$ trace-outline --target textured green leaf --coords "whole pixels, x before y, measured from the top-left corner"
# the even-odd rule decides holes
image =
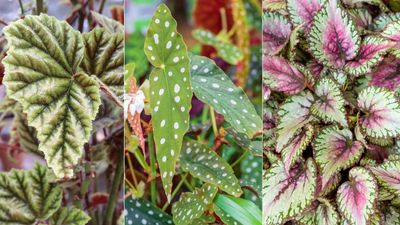
[[[202,29],[195,29],[192,33],[194,38],[201,43],[204,44],[213,46],[217,51],[219,56],[227,62],[231,64],[236,65],[243,57],[243,55],[240,49],[233,44],[220,38],[218,37],[220,36],[215,36],[212,32]]]
[[[320,166],[321,170],[322,182],[322,186],[326,186],[326,184],[332,176],[339,172],[340,170],[348,168],[356,163],[360,158],[363,152],[363,147],[360,141],[353,141],[353,135],[351,131],[347,129],[340,129],[334,126],[323,129],[317,137],[315,141],[315,147],[314,145],[316,163]]]
[[[263,180],[263,217],[266,225],[271,225],[280,224],[287,220],[287,219],[297,215],[305,211],[312,203],[316,191],[317,177],[317,168],[312,158],[310,158],[304,163],[300,163],[297,167],[293,167],[288,173],[285,169],[284,164],[280,161],[274,163],[267,171]]]
[[[310,114],[310,109],[311,105],[314,100],[313,96],[310,92],[306,91],[298,94],[287,99],[285,103],[281,106],[278,112],[279,119],[278,120],[278,128],[277,133],[278,135],[276,147],[276,151],[280,152],[283,148],[303,126],[313,120],[313,118]]]
[[[242,89],[238,88],[230,79],[212,60],[205,57],[192,55],[191,58],[191,70],[193,89],[196,96],[202,101],[212,106],[216,111],[224,116],[225,120],[231,124],[238,132],[245,134],[251,138],[255,134],[261,131],[262,127],[262,122],[254,107]]]
[[[303,215],[301,217],[300,221],[305,225],[338,225],[340,221],[340,217],[335,208],[335,206],[330,203],[329,200],[322,198],[318,198],[318,205],[316,209],[309,212],[307,212]]]
[[[20,224],[34,224],[35,221],[40,220],[46,220],[54,214],[58,210],[61,205],[62,195],[62,189],[56,185],[49,183],[49,172],[47,168],[40,164],[35,164],[33,169],[29,171],[17,170],[12,170],[9,172],[0,173],[0,220],[1,224],[11,225]]]
[[[400,13],[392,13],[390,14],[383,14],[379,16],[374,19],[373,24],[371,24],[371,27],[376,31],[382,31],[387,25],[388,24],[394,21],[399,20],[400,20]]]
[[[384,216],[384,221],[383,225],[400,225],[400,209],[397,207],[389,206],[387,210],[385,211]]]
[[[369,167],[376,178],[381,187],[382,188],[383,188],[392,195],[396,195],[400,198],[400,160],[390,160],[386,161],[382,164],[378,166],[374,167]]]
[[[381,35],[389,40],[397,42],[400,42],[400,19],[398,19],[388,24],[382,32],[382,34]]]
[[[327,78],[323,78],[316,83],[315,93],[318,97],[311,107],[312,114],[328,122],[336,122],[343,126],[347,127],[347,122],[345,117],[344,102],[339,86],[331,79]]]
[[[173,223],[171,216],[167,214],[147,200],[141,198],[135,199],[129,197],[125,199],[125,207],[124,211],[125,221],[125,225],[129,225],[144,224],[151,225],[155,224],[164,225],[172,225]]]
[[[297,133],[289,143],[289,144],[284,147],[281,153],[283,162],[284,162],[286,171],[289,171],[291,166],[295,164],[295,163],[301,156],[303,152],[306,148],[310,142],[312,138],[314,133],[314,129],[311,125],[307,124],[299,133]]]
[[[78,71],[78,67],[83,57],[84,48],[82,38],[78,32],[65,22],[60,22],[55,18],[43,14],[39,16],[28,16],[9,25],[3,30],[10,46],[7,56],[3,61],[5,68],[4,82],[9,96],[21,103],[23,110],[28,116],[28,124],[37,129],[39,142],[39,150],[43,151],[48,164],[54,171],[58,178],[67,178],[73,176],[73,166],[77,164],[82,154],[82,147],[88,141],[92,127],[92,122],[98,110],[100,103],[99,87],[95,80],[84,73]]]
[[[342,216],[346,219],[348,224],[356,225],[367,224],[371,217],[374,213],[374,207],[378,195],[377,190],[377,186],[376,181],[370,171],[364,168],[360,167],[353,167],[349,173],[349,181],[342,184],[339,188],[337,192],[337,200],[338,209]]]
[[[124,35],[121,33],[111,33],[102,28],[95,28],[90,32],[83,35],[85,50],[84,58],[82,62],[81,67],[86,74],[95,75],[105,84],[112,89],[115,93],[119,94],[123,93],[124,75]]]
[[[172,180],[175,169],[175,164],[180,154],[183,136],[189,128],[189,114],[192,96],[189,66],[189,59],[185,44],[182,37],[176,30],[177,24],[166,5],[160,4],[154,14],[148,30],[145,42],[145,53],[148,59],[155,67],[150,75],[150,104],[152,111],[152,122],[157,152],[157,159],[162,176],[162,180],[166,194],[169,200],[172,186]]]
[[[50,225],[85,225],[90,221],[90,217],[83,211],[79,209],[70,207],[63,207],[57,211],[51,218],[49,222]]]
[[[0,102],[0,112],[4,113],[7,112],[13,111],[15,108],[17,103],[18,102],[11,98],[10,99],[7,95],[5,96],[4,97]]]
[[[254,155],[258,156],[262,156],[262,150],[263,152],[262,146],[262,142],[261,138],[249,139],[246,135],[242,133],[238,133],[235,129],[231,128],[226,128],[228,129],[224,129],[228,132],[228,134],[232,135],[235,142],[241,147],[248,150]]]
[[[254,203],[261,208],[262,185],[262,168],[263,160],[261,157],[257,157],[253,155],[249,154],[241,161],[240,166],[241,176],[239,182],[241,186],[249,186],[253,188],[257,192],[258,196],[254,193],[246,189],[243,190],[244,194],[243,198],[250,200]]]
[[[375,138],[381,138],[394,137],[400,134],[400,106],[393,92],[391,92],[383,88],[375,87],[367,87],[361,91],[358,97],[357,102],[359,108],[366,114],[360,117],[359,122],[363,131],[365,131],[368,136]]]
[[[234,225],[237,220],[238,224],[247,225],[261,225],[262,217],[262,213],[260,209],[252,202],[248,200],[244,199],[221,194],[217,194],[214,200],[215,205],[214,207],[220,210],[216,211],[219,216],[218,211],[224,216],[222,218],[231,217],[233,220],[231,224]]]
[[[183,143],[181,154],[180,162],[183,170],[190,172],[194,176],[206,182],[217,185],[220,189],[230,194],[234,195],[238,195],[242,193],[240,186],[236,177],[230,165],[215,152],[198,142],[190,139],[185,139]]]
[[[28,125],[27,119],[25,115],[20,111],[18,111],[14,114],[15,116],[14,121],[14,125],[16,129],[16,133],[18,140],[18,142],[23,150],[37,154],[41,154],[41,153],[38,148],[39,144],[39,140],[36,137],[36,130]]]
[[[174,204],[172,210],[173,218],[175,225],[183,225],[190,224],[193,220],[201,217],[206,209],[207,205],[209,205],[213,200],[218,190],[218,189],[215,185],[205,183],[200,189],[195,189],[193,193],[191,192],[187,192],[182,194],[179,201]]]
[[[96,22],[106,29],[108,32],[113,33],[124,33],[124,25],[123,25],[117,21],[100,14],[95,11],[91,11],[92,18],[93,17],[96,21]]]

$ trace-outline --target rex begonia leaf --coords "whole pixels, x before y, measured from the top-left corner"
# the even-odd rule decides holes
[[[51,217],[49,221],[49,225],[85,225],[90,221],[90,217],[83,211],[81,209],[70,207],[62,207]]]
[[[303,212],[311,205],[316,191],[317,175],[317,168],[312,158],[310,158],[304,163],[297,164],[297,167],[293,167],[287,172],[284,167],[284,164],[280,161],[273,164],[267,171],[264,177],[263,192],[263,216],[265,224],[268,225],[283,224],[286,220]]]
[[[62,197],[62,189],[55,184],[49,183],[49,177],[50,173],[44,165],[39,164],[35,164],[32,170],[16,170],[14,169],[9,172],[4,172],[0,173],[0,222],[7,225],[24,224],[33,224],[39,220],[47,220],[58,210],[61,205]]]
[[[338,213],[336,210],[335,206],[331,203],[330,203],[328,199],[322,198],[318,198],[318,205],[315,209],[305,213],[301,216],[300,220],[299,220],[302,224],[307,225],[315,224],[316,225],[338,225],[340,221],[340,218]]]
[[[392,194],[394,194],[400,197],[400,160],[388,160],[378,166],[373,166],[369,167],[372,172],[375,176],[378,182],[384,189],[388,191]]]
[[[313,120],[313,118],[310,114],[310,109],[311,105],[314,100],[313,96],[310,92],[306,91],[301,93],[297,95],[291,96],[280,108],[278,112],[279,117],[277,135],[278,135],[276,147],[276,152],[281,152],[282,149],[297,132],[306,124]]]
[[[339,87],[332,79],[328,78],[323,78],[317,82],[315,89],[315,93],[318,97],[313,104],[310,109],[312,114],[328,122],[336,122],[343,126],[347,127],[347,123],[345,115],[344,104],[344,100],[341,92]]]
[[[357,54],[360,43],[360,38],[355,26],[350,17],[339,5],[336,0],[329,0],[319,12],[314,16],[314,21],[309,34],[309,44],[311,52],[317,60],[326,66],[340,69],[345,65],[346,61],[353,59]]]
[[[267,13],[269,12],[263,14],[263,25],[262,29],[263,35],[262,37],[263,41],[263,53],[269,55],[274,55],[281,51],[285,46],[288,43],[291,32],[291,24],[288,19],[281,15],[277,13]]]
[[[125,225],[145,224],[150,225],[154,224],[165,225],[172,225],[173,223],[171,216],[164,212],[156,206],[150,202],[142,198],[134,199],[131,197],[125,198],[125,204],[124,215]]]
[[[400,58],[390,57],[386,57],[382,62],[372,74],[372,77],[370,81],[370,85],[387,88],[393,91],[395,91],[400,85]]]
[[[392,22],[388,24],[382,32],[381,35],[391,41],[398,42],[400,42],[400,19],[397,20]]]
[[[227,62],[233,65],[236,65],[243,57],[243,55],[240,49],[230,42],[221,40],[211,32],[203,29],[197,29],[192,32],[194,38],[201,43],[204,44],[213,46],[217,51],[219,56]]]
[[[365,131],[368,136],[375,138],[379,138],[394,137],[400,134],[400,106],[393,92],[387,90],[379,87],[367,87],[361,91],[358,97],[357,102],[359,108],[365,114],[360,117],[359,121],[361,128]]]
[[[400,20],[400,13],[391,13],[387,14],[383,14],[375,18],[371,26],[375,31],[382,31],[388,24],[398,20]]]
[[[262,121],[260,117],[257,113],[254,106],[241,88],[237,87],[223,71],[210,59],[205,57],[192,55],[190,64],[191,68],[192,83],[194,94],[202,101],[213,107],[215,111],[223,115],[225,120],[231,124],[234,129],[241,133],[245,134],[250,138],[262,130]]]
[[[88,33],[84,33],[83,36],[85,48],[85,52],[81,67],[86,74],[95,75],[105,84],[112,89],[115,93],[120,94],[123,92],[124,78],[124,33],[111,33],[103,28],[96,28]]]
[[[145,53],[148,59],[154,66],[149,78],[150,82],[150,106],[152,110],[152,123],[156,147],[156,154],[164,189],[169,201],[172,187],[172,180],[175,170],[175,163],[179,157],[182,144],[183,136],[189,128],[189,114],[192,96],[189,64],[190,62],[186,46],[181,35],[177,31],[177,24],[166,4],[160,4],[156,9],[149,27],[145,41]]]
[[[39,16],[27,16],[7,26],[4,31],[10,47],[4,60],[5,70],[4,82],[9,96],[21,103],[23,110],[28,116],[28,124],[38,130],[39,150],[44,153],[48,164],[53,170],[58,178],[69,178],[73,176],[73,168],[81,158],[84,144],[88,141],[92,128],[92,124],[100,104],[99,86],[95,80],[85,73],[78,71],[78,67],[82,60],[84,53],[84,47],[82,38],[79,32],[74,30],[68,23],[59,21],[55,18],[43,14]]]
[[[317,182],[318,186],[318,191],[317,189],[318,196],[325,196],[338,187],[341,181],[341,174],[339,173],[336,174],[330,177],[322,176],[323,175],[318,176]]]
[[[344,218],[350,224],[358,225],[367,224],[374,213],[375,209],[374,208],[378,193],[377,192],[378,188],[376,182],[376,181],[371,172],[364,168],[360,167],[355,167],[350,170],[349,175],[349,181],[342,184],[339,188],[337,192],[337,199],[336,199],[339,211]]]
[[[335,126],[323,129],[317,137],[315,141],[314,149],[315,153],[315,157],[316,163],[320,166],[321,170],[322,181],[322,185],[326,184],[331,177],[343,169],[346,169],[355,164],[360,158],[363,152],[363,147],[360,141],[353,141],[353,135],[351,131],[347,129],[340,129]]]
[[[299,133],[295,135],[288,145],[285,146],[282,150],[282,159],[285,165],[286,172],[287,171],[289,171],[291,166],[301,157],[302,153],[306,148],[310,142],[312,138],[314,133],[314,129],[311,125],[307,124]]]
[[[388,206],[384,213],[384,220],[383,225],[400,225],[400,209],[397,207],[392,206]]]
[[[368,36],[363,39],[358,54],[355,58],[347,62],[345,66],[345,71],[350,74],[356,76],[362,75],[371,72],[372,68],[379,63],[383,59],[382,55],[385,54],[388,49],[394,45],[383,38],[379,37],[372,36]]]
[[[321,7],[325,0],[288,0],[287,2],[287,6],[290,16],[291,20],[295,26],[302,25],[302,30],[308,33],[310,29],[315,15],[321,8]]]
[[[183,143],[181,154],[180,162],[183,170],[190,172],[193,176],[198,178],[206,182],[217,185],[220,189],[232,195],[238,195],[242,193],[240,186],[234,172],[229,164],[222,158],[216,153],[207,147],[200,143],[196,141],[188,139],[185,139]]]
[[[212,202],[217,193],[218,189],[215,185],[205,183],[201,188],[197,188],[192,192],[186,192],[181,195],[179,201],[175,202],[172,208],[173,220],[176,225],[183,225],[190,224],[194,220],[200,218],[203,214],[208,204],[212,203]]]
[[[280,91],[290,95],[298,93],[302,91],[305,87],[307,81],[305,75],[301,72],[295,66],[291,64],[285,59],[281,57],[275,56],[264,56],[262,61],[263,71],[263,79],[269,87],[273,90]]]

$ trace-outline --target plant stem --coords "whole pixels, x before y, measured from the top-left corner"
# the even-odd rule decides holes
[[[116,104],[122,108],[124,108],[123,104],[113,92],[109,89],[107,85],[102,82],[97,76],[93,75],[91,77],[96,80],[99,84],[100,85],[100,89],[102,89],[107,95],[111,97],[111,98]]]
[[[100,4],[100,6],[98,12],[101,14],[104,8],[106,0],[102,0]]]
[[[186,178],[188,174],[189,173],[185,173],[181,178],[180,182],[178,184],[175,188],[172,194],[171,198],[172,200],[177,193],[183,184],[186,179]],[[162,211],[165,211],[167,208],[169,204],[168,201],[167,201],[162,208]]]
[[[19,3],[22,17],[24,14],[25,14],[23,5],[22,0],[19,0]]]
[[[208,115],[209,109],[208,107],[203,107],[203,111],[201,117],[201,124],[204,125],[208,119]],[[198,141],[201,142],[203,141],[207,132],[206,130],[202,130],[202,131],[198,138]]]
[[[127,154],[126,157],[127,158],[130,171],[133,178],[133,180],[136,188],[138,186],[137,179],[136,180],[136,175],[135,175],[133,167],[132,162],[130,158],[129,154]]]
[[[106,209],[105,215],[105,219],[103,225],[108,225],[112,224],[114,211],[115,211],[116,201],[117,203],[119,191],[118,190],[121,183],[123,177],[125,164],[124,166],[124,156],[123,152],[121,152],[118,159],[117,164],[117,165],[111,189],[109,194],[109,198]]]
[[[245,150],[241,156],[234,162],[231,164],[232,169],[235,165],[236,165],[247,156],[248,152],[248,150]]]
[[[151,130],[148,134],[148,140],[150,159],[150,167],[151,185],[151,202],[154,204],[156,204],[157,199],[156,182],[156,166],[154,150],[153,133]]]
[[[210,105],[210,113],[211,119],[213,130],[215,137],[216,139],[218,136],[218,130],[216,122],[215,114],[213,109]]]
[[[192,192],[194,191],[194,189],[192,185],[186,180],[188,179],[185,179],[184,182],[187,188]]]
[[[37,15],[40,15],[40,13],[44,12],[43,9],[43,0],[36,0],[36,11]]]

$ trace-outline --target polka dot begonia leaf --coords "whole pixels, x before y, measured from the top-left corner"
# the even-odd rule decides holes
[[[119,95],[123,93],[124,77],[124,37],[123,33],[111,33],[103,28],[95,28],[91,32],[83,34],[83,38],[85,47],[85,52],[81,67],[86,74],[95,75],[114,92]]]
[[[227,224],[235,224],[235,222],[240,225],[262,225],[262,213],[259,207],[258,207],[252,202],[248,200],[231,196],[221,194],[217,194],[214,200],[214,206],[215,212],[219,215],[221,219],[223,218],[226,220],[222,220]]]
[[[84,44],[81,34],[73,29],[68,23],[59,21],[54,17],[42,14],[38,16],[28,16],[10,24],[3,30],[9,45],[7,56],[3,61],[5,69],[4,83],[9,97],[18,101],[21,105],[28,118],[28,124],[36,129],[39,142],[39,150],[43,152],[49,167],[53,169],[57,178],[71,178],[74,174],[74,167],[79,161],[82,156],[83,146],[89,139],[92,129],[92,122],[97,114],[100,103],[99,84],[87,74],[78,70],[84,55]]]
[[[218,190],[218,189],[215,185],[205,183],[202,187],[194,190],[194,192],[186,192],[182,194],[178,202],[174,203],[172,210],[173,218],[175,225],[185,225],[190,224],[195,220],[200,218],[206,210],[206,207],[211,204]]]
[[[193,140],[185,139],[183,143],[181,154],[180,162],[183,170],[190,172],[192,176],[196,177],[203,181],[213,184],[217,185],[220,189],[232,195],[240,195],[242,191],[233,170],[232,170],[231,166],[216,153],[207,147],[198,142]]]
[[[213,46],[217,51],[219,56],[227,62],[231,64],[236,65],[243,57],[243,56],[240,49],[233,44],[227,41],[223,40],[222,40],[216,36],[211,32],[203,29],[195,29],[192,33],[194,38],[201,43],[204,44]]]
[[[260,156],[262,156],[262,152],[263,150],[261,136],[260,138],[250,139],[245,134],[239,133],[234,129],[232,128],[228,128],[224,130],[226,130],[228,134],[232,135],[233,138],[236,143],[237,144],[241,147],[245,149],[250,151],[253,155]]]
[[[191,106],[192,93],[189,66],[189,59],[186,46],[181,35],[177,31],[177,24],[168,8],[165,4],[161,4],[157,8],[154,14],[146,36],[144,49],[147,57],[154,67],[150,75],[150,106],[152,110],[152,123],[156,148],[156,155],[164,188],[169,201],[172,187],[172,180],[175,170],[175,164],[180,154],[183,137],[189,126],[189,113]]]
[[[174,224],[171,216],[167,214],[157,207],[148,201],[142,198],[136,199],[129,197],[125,199],[125,207],[124,211],[125,221],[125,225],[170,225]]]
[[[210,59],[205,57],[192,55],[190,64],[191,70],[193,89],[196,96],[202,101],[213,107],[215,111],[223,115],[226,121],[230,123],[234,129],[241,133],[245,134],[251,138],[262,129],[262,120],[255,110],[254,106],[250,101],[242,89],[237,87],[223,71]]]
[[[261,191],[262,185],[262,166],[263,162],[261,157],[257,157],[253,155],[249,154],[241,161],[240,166],[241,176],[239,180],[240,185],[243,186],[249,186],[253,188],[258,194],[258,196],[252,192],[248,190],[244,189],[244,198],[250,200],[261,207],[261,201],[262,189]]]

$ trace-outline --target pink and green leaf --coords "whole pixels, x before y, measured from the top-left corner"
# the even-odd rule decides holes
[[[305,32],[309,32],[311,28],[311,26],[313,22],[314,17],[321,8],[323,3],[326,1],[324,0],[288,0],[287,2],[287,6],[290,16],[292,22],[295,26],[302,25],[302,30]]]
[[[304,212],[312,203],[316,191],[317,175],[317,169],[313,159],[309,158],[305,163],[301,163],[287,171],[285,170],[283,162],[279,161],[273,164],[266,172],[264,177],[263,198],[263,217],[266,225],[270,225],[281,224],[290,218]]]
[[[369,167],[370,169],[377,179],[379,184],[386,190],[390,193],[396,195],[400,198],[400,160],[387,160],[382,164],[378,166],[374,167]]]
[[[400,19],[397,20],[392,22],[388,24],[382,32],[381,35],[391,41],[398,42],[400,42]]]
[[[292,26],[288,19],[280,14],[276,13],[270,13],[266,12],[268,13],[264,13],[263,20],[263,50],[264,54],[269,55],[274,55],[280,52],[285,46],[288,42],[290,37]]]
[[[400,13],[393,13],[389,14],[383,14],[375,18],[371,26],[375,31],[380,31],[384,30],[384,29],[388,24],[398,20],[400,20]]]
[[[322,185],[326,182],[334,175],[342,170],[350,167],[356,163],[360,158],[363,152],[363,147],[360,141],[353,141],[353,135],[351,131],[347,129],[340,129],[335,126],[323,129],[320,134],[316,138],[314,147],[316,163],[320,166],[321,170],[322,180]]]
[[[362,129],[369,137],[379,138],[394,137],[400,134],[400,106],[393,92],[387,90],[379,87],[368,87],[361,91],[358,97],[357,102],[359,109],[366,115],[360,116],[359,121]]]
[[[166,4],[160,4],[156,10],[149,27],[145,41],[145,54],[154,67],[150,75],[150,106],[152,110],[152,123],[156,148],[156,154],[162,181],[165,192],[169,201],[172,187],[172,181],[175,171],[175,164],[179,157],[182,144],[183,137],[189,126],[189,113],[191,106],[192,92],[189,65],[190,62],[185,44],[181,35],[177,31],[177,24]]]
[[[278,112],[278,121],[277,134],[278,136],[276,146],[276,151],[281,152],[284,146],[288,144],[289,142],[300,129],[314,119],[310,113],[310,109],[311,105],[314,100],[313,96],[310,92],[306,91],[301,93],[297,95],[291,96],[280,108]]]
[[[391,89],[389,90],[395,91],[400,85],[400,58],[390,57],[386,57],[382,62],[372,74],[372,79],[371,79],[369,84],[375,86],[386,88]]]
[[[351,75],[355,76],[359,76],[368,73],[370,73],[373,67],[383,60],[383,56],[387,51],[394,44],[380,37],[368,36],[363,39],[358,54],[355,58],[347,62],[345,66],[345,71]]]
[[[313,24],[309,34],[309,48],[311,52],[318,61],[326,66],[340,69],[344,67],[346,61],[353,59],[357,54],[360,43],[360,38],[355,26],[349,15],[343,10],[337,2],[337,0],[329,0],[321,10],[315,15]]]
[[[286,94],[292,95],[301,92],[305,87],[306,82],[306,78],[304,74],[295,66],[285,59],[281,57],[273,56],[265,56],[262,63],[263,69],[263,79],[268,86],[273,90],[283,92]]]
[[[338,225],[340,221],[340,217],[335,207],[328,199],[322,198],[318,198],[318,205],[315,209],[305,213],[299,220],[302,224],[307,225]]]
[[[339,87],[336,82],[329,78],[323,78],[317,82],[315,89],[315,93],[318,97],[311,107],[311,113],[327,122],[335,122],[347,128],[347,123],[345,115],[344,104],[344,100],[341,92]]]
[[[377,192],[378,188],[374,177],[370,171],[364,168],[360,167],[355,167],[350,170],[349,175],[349,181],[342,184],[339,188],[337,192],[337,201],[338,209],[341,214],[347,222],[349,224],[360,225],[364,224],[368,224],[375,211],[375,206],[377,198],[378,193]]]
[[[314,133],[314,129],[311,125],[307,124],[299,133],[295,135],[293,139],[282,149],[282,159],[285,165],[285,171],[289,171],[292,165],[294,165],[296,161],[300,158],[303,152],[306,148],[310,142],[312,138]]]

